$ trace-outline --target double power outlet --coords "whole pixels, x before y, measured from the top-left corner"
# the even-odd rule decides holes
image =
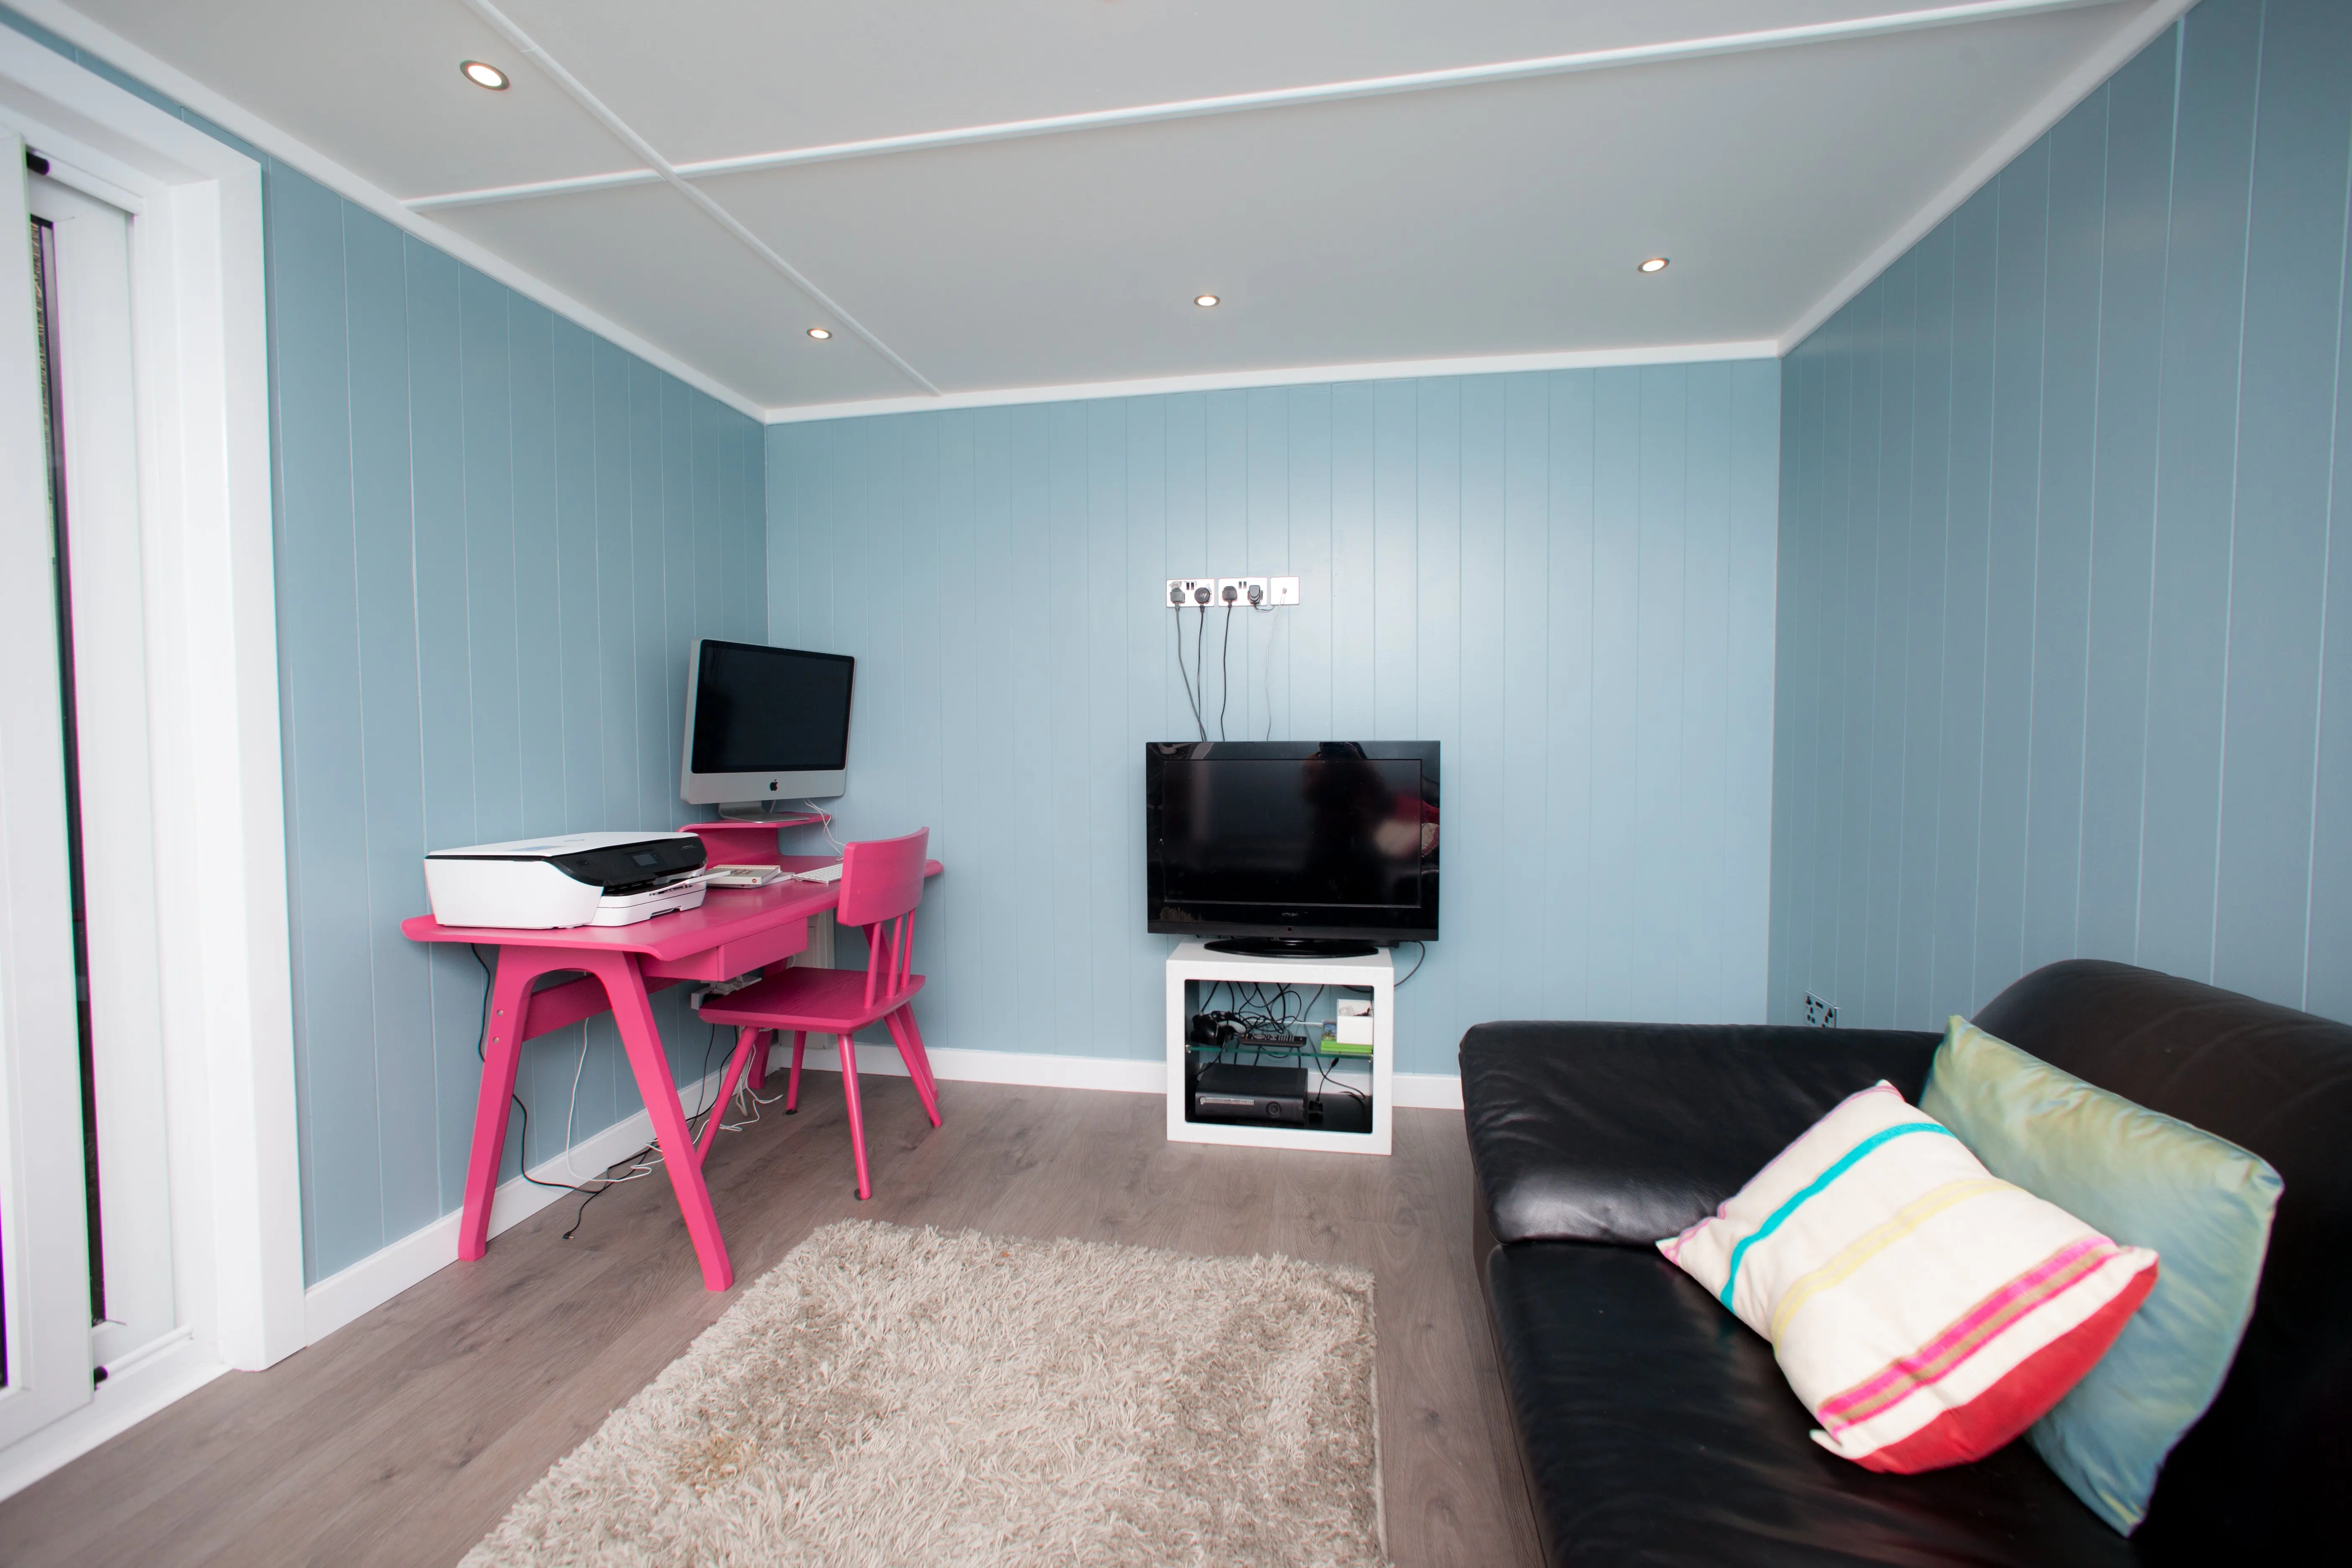
[[[1300,604],[1300,579],[1295,576],[1167,579],[1164,604],[1171,607],[1214,607],[1230,605],[1237,608],[1271,607]]]

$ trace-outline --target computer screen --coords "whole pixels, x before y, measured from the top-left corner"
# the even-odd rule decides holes
[[[690,772],[699,774],[835,773],[845,768],[855,661],[851,657],[706,639],[701,644],[692,716]]]

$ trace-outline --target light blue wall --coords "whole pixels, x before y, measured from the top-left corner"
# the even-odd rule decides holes
[[[759,638],[764,623],[760,428],[751,421],[288,170],[272,167],[267,186],[281,676],[308,1269],[316,1279],[459,1205],[479,1072],[476,1058],[483,973],[464,949],[421,950],[399,936],[398,921],[426,908],[419,862],[425,849],[562,831],[670,826],[691,816],[676,789],[687,652],[696,636]],[[529,1044],[521,1074],[533,1163],[561,1152],[574,1071],[580,1075],[574,1139],[633,1113],[641,1104],[609,1019],[572,1028]],[[707,1039],[672,991],[655,999],[679,1078],[698,1076]]]
[[[1148,1058],[1160,1052],[1164,938],[1144,933],[1140,746],[1192,734],[1161,587],[1168,575],[1299,574],[1306,604],[1276,616],[1234,617],[1230,737],[1436,739],[1444,746],[1444,940],[1400,997],[1401,1069],[1444,1073],[1469,1023],[1514,1016],[1758,1020],[1765,1004],[1778,368],[1761,362],[1237,391],[776,426],[768,429],[769,632],[774,643],[854,653],[861,661],[845,828],[873,837],[929,826],[948,871],[928,896],[919,944],[926,1035],[936,1046]],[[1209,621],[1208,679],[1215,700],[1222,615]]]
[[[1844,1024],[1937,1026],[2042,963],[2074,953],[2131,961],[2347,1019],[2352,1008],[2352,549],[2331,549],[2331,525],[2352,515],[2352,400],[2344,346],[2352,7],[2331,0],[2205,0],[1784,361],[1780,616],[1772,917],[1771,1016],[1793,1019],[1809,988],[1837,1003]]]
[[[568,830],[672,826],[694,815],[676,796],[686,652],[696,636],[760,638],[764,624],[763,459],[757,424],[394,227],[3,6],[0,20],[263,163],[280,669],[306,1278],[329,1276],[460,1205],[475,1100],[482,973],[464,950],[420,950],[399,936],[398,921],[427,908],[420,865],[425,849]],[[530,1112],[529,1160],[560,1154],[577,1070],[576,1140],[635,1113],[641,1104],[608,1017],[530,1043],[517,1087]],[[698,1076],[707,1039],[672,990],[655,1001],[678,1077]],[[511,1125],[506,1172],[519,1168],[523,1140]]]

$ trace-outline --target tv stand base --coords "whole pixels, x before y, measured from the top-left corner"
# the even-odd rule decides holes
[[[1380,951],[1378,945],[1367,941],[1328,938],[1259,937],[1233,937],[1208,941],[1203,944],[1208,952],[1273,958],[1345,959],[1369,957]]]

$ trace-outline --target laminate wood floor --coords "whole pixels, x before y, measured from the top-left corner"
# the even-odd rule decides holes
[[[446,1565],[458,1560],[531,1482],[678,1354],[736,1296],[705,1292],[667,1183],[657,1174],[598,1198],[575,1240],[561,1240],[575,1205],[562,1201],[495,1239],[484,1261],[448,1267],[375,1311],[267,1372],[226,1376],[0,1505],[0,1560],[9,1564]],[[814,1074],[803,1113],[721,1135],[707,1171],[740,1282],[758,1278],[817,1226],[852,1216],[1039,1237],[1073,1237],[1231,1256],[1272,1251],[1374,1271],[1385,1516],[1395,1563],[1508,1566],[1539,1560],[1469,1254],[1470,1167],[1459,1112],[1401,1110],[1391,1159],[1169,1144],[1159,1096],[960,1083],[941,1085],[945,1126],[929,1129],[904,1078],[865,1079],[875,1199],[856,1201],[836,1077]]]

